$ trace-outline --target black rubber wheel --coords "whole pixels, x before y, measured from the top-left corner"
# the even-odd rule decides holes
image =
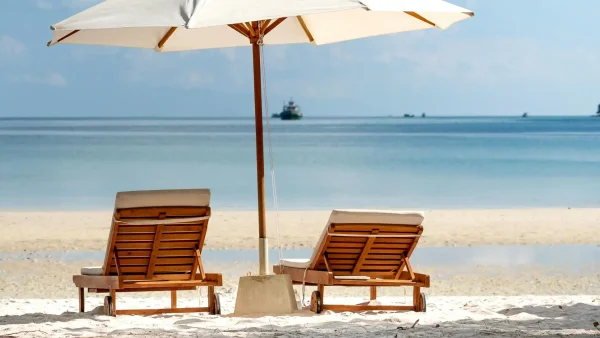
[[[312,295],[311,296],[310,310],[316,314],[320,314],[322,311],[322,297],[320,292],[318,291],[313,291]]]
[[[426,312],[426,295],[423,293],[420,294],[421,302],[421,312]]]
[[[214,298],[213,311],[214,312],[210,314],[217,315],[221,315],[221,304],[220,300],[221,296],[219,293],[215,293]]]
[[[108,316],[113,316],[112,299],[112,297],[110,296],[105,296],[104,301],[104,314]]]

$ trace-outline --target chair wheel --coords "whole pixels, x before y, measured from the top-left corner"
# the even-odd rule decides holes
[[[215,293],[214,296],[214,300],[211,309],[211,314],[214,315],[221,315],[221,304],[220,300],[221,296],[219,293]]]
[[[426,295],[423,293],[421,293],[420,296],[420,303],[421,301],[420,308],[420,312],[426,312]]]
[[[104,299],[104,315],[111,316],[113,316],[113,308],[112,297],[110,296],[105,296]]]
[[[318,291],[313,291],[312,295],[311,296],[310,310],[315,313],[320,314],[322,311],[322,305],[323,305],[321,293]]]

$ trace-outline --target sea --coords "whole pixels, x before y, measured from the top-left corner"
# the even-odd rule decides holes
[[[274,195],[280,210],[313,210],[339,208],[433,209],[567,207],[600,207],[600,118],[582,117],[414,117],[306,117],[300,121],[265,120],[265,180],[268,209],[274,208]],[[211,188],[213,209],[254,210],[257,204],[254,120],[250,118],[0,118],[0,210],[111,210],[117,191],[154,189]],[[275,175],[276,189],[273,189],[271,172]]]

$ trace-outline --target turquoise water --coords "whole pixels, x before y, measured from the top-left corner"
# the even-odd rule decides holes
[[[428,209],[438,208],[563,207],[600,207],[600,119],[581,117],[534,117],[525,119],[509,117],[457,118],[308,118],[294,122],[271,120],[273,145],[280,209],[366,208],[371,207]],[[0,119],[0,209],[60,209],[64,210],[111,209],[117,190],[206,187],[212,189],[212,208],[253,209],[256,205],[254,132],[253,119]],[[267,172],[267,194],[270,203],[270,179]]]

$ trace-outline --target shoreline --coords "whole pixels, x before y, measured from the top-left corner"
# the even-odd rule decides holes
[[[600,208],[542,209],[463,209],[425,210],[424,232],[418,247],[523,245],[583,244],[600,245]],[[47,212],[43,211],[25,212],[0,212],[0,229],[4,235],[0,239],[0,252],[31,251],[97,251],[105,249],[110,227],[111,211],[86,212],[82,211],[65,212],[61,211]],[[257,245],[257,223],[255,211],[235,211],[213,210],[204,249],[209,250],[238,249],[255,249]],[[279,211],[281,248],[286,249],[309,249],[313,247],[327,222],[331,210],[315,211]],[[268,236],[271,248],[278,247],[274,212],[267,212]]]

